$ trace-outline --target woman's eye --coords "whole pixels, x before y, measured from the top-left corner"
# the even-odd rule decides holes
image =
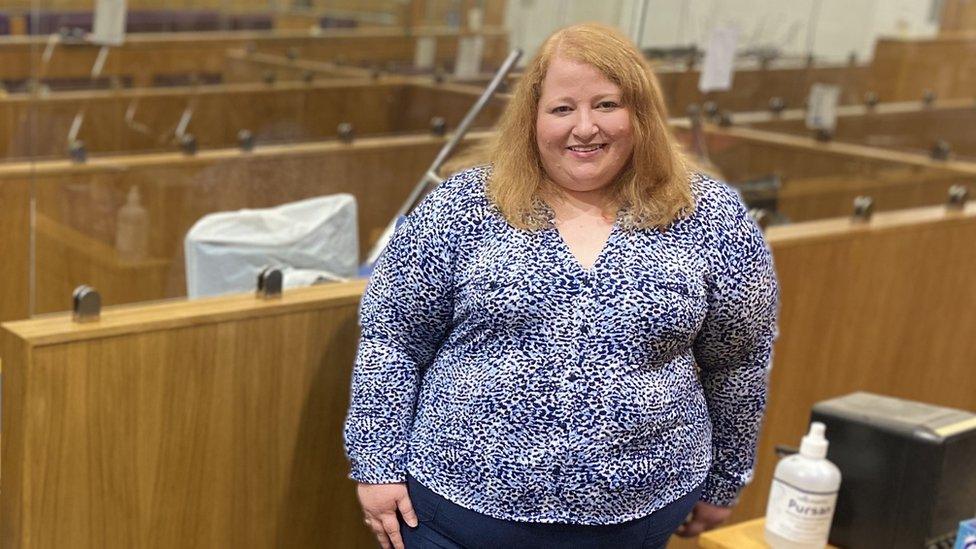
[[[618,108],[620,106],[616,102],[610,101],[602,101],[597,106],[598,108],[606,110]]]
[[[554,108],[551,112],[555,114],[559,114],[571,112],[571,108],[568,106],[559,106]]]

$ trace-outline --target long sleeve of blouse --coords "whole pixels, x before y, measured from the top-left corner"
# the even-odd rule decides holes
[[[451,225],[448,185],[435,191],[397,228],[387,248],[378,260],[361,302],[360,313],[361,338],[353,373],[350,407],[344,433],[353,479],[366,483],[405,482],[408,440],[413,420],[421,376],[432,360],[449,329],[452,313],[452,279],[454,245],[446,228]]]
[[[434,491],[460,505],[499,519],[605,525],[643,517],[703,484],[703,501],[729,505],[752,476],[758,433],[766,402],[766,387],[776,323],[778,292],[770,251],[734,189],[700,175],[692,179],[696,210],[665,231],[630,229],[615,225],[594,266],[583,270],[555,228],[527,232],[508,225],[484,194],[489,169],[477,168],[457,174],[433,191],[399,228],[377,264],[360,306],[361,339],[354,368],[345,439],[353,479],[368,483],[402,482],[408,472]]]
[[[712,446],[713,464],[706,479],[702,500],[724,506],[734,504],[741,488],[751,481],[755,458],[755,446],[765,409],[773,343],[777,334],[776,327],[778,288],[771,254],[758,227],[739,201],[734,201],[731,215],[716,216],[715,227],[708,233],[711,241],[708,251],[710,269],[707,277],[708,311],[694,343],[694,355],[699,368],[712,426]]]

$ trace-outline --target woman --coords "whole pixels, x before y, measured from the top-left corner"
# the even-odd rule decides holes
[[[437,187],[398,230],[376,268],[361,305],[362,336],[353,378],[345,441],[367,523],[386,547],[481,547],[663,547],[673,530],[690,537],[724,520],[752,470],[775,328],[777,289],[770,253],[735,192],[725,185],[690,172],[667,126],[667,114],[655,77],[635,47],[614,30],[596,25],[576,25],[553,34],[528,66],[500,122],[488,166],[461,172]]]

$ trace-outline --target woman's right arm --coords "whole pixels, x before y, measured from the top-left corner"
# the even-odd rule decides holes
[[[387,248],[377,263],[362,300],[360,314],[361,337],[353,370],[350,404],[344,431],[346,449],[351,465],[351,478],[359,482],[357,494],[364,512],[365,523],[375,533],[383,549],[403,547],[396,514],[398,509],[409,525],[416,526],[417,522],[405,485],[408,443],[422,372],[430,363],[448,331],[453,313],[453,245],[450,238],[451,218],[447,210],[451,204],[444,183],[428,197],[395,232]]]
[[[351,477],[359,482],[372,484],[404,482],[406,477],[407,444],[422,372],[430,363],[448,332],[453,313],[453,262],[454,250],[448,209],[451,205],[445,183],[427,197],[395,232],[387,248],[377,263],[362,300],[360,314],[361,336],[352,378],[350,406],[345,426],[346,450],[351,463]]]

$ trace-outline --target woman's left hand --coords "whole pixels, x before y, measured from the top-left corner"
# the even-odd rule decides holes
[[[715,528],[723,522],[732,514],[732,507],[726,507],[718,506],[699,501],[694,507],[689,518],[676,530],[675,534],[682,537],[694,537],[705,531]]]

